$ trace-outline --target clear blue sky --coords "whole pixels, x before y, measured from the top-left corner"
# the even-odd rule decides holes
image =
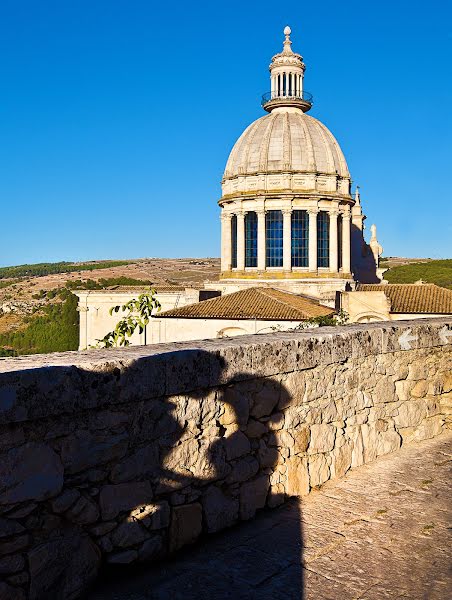
[[[156,256],[219,256],[219,184],[228,153],[243,129],[262,114],[259,96],[269,88],[268,65],[272,55],[281,50],[283,26],[292,26],[293,49],[303,54],[307,67],[304,87],[315,95],[315,106],[310,114],[322,120],[340,141],[355,183],[360,184],[368,226],[375,221],[386,255],[452,257],[452,70],[452,8],[448,0],[350,0],[298,1],[159,2],[140,0],[2,0],[0,7],[0,204],[0,265],[30,262]]]

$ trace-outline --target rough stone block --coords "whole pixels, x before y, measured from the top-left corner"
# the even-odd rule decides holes
[[[238,518],[239,504],[238,500],[224,494],[221,489],[215,486],[210,486],[204,494],[202,498],[202,504],[208,533],[218,531],[231,526],[236,522]]]
[[[149,482],[139,482],[111,485],[107,485],[102,488],[100,492],[100,504],[103,520],[109,520],[115,517],[121,512],[128,511],[144,504],[148,504],[152,499],[153,495],[151,486]]]
[[[88,431],[80,431],[64,440],[61,449],[61,456],[66,472],[70,474],[77,473],[89,468],[98,466],[105,463],[122,458],[127,451],[128,443],[128,438],[125,432],[117,435],[92,433]]]
[[[93,581],[97,574],[100,562],[100,552],[96,545],[87,537],[74,530],[65,530],[64,534],[34,547],[28,554],[28,561],[30,573],[30,600],[41,600],[45,598],[75,598],[81,595]]]
[[[96,504],[83,496],[82,495],[69,510],[65,512],[65,518],[71,522],[83,525],[94,523],[99,519],[99,510]]]
[[[257,510],[264,507],[266,503],[266,499],[269,486],[269,480],[268,476],[263,474],[250,481],[242,484],[240,490],[240,519],[245,520],[252,518],[255,514]]]
[[[277,406],[280,399],[281,391],[280,382],[269,379],[264,381],[264,385],[260,391],[257,394],[253,396],[253,404],[249,414],[255,418],[259,418],[270,415],[274,408]]]
[[[248,439],[240,430],[236,430],[230,435],[224,438],[224,446],[226,450],[226,454],[227,460],[233,460],[242,456],[249,453],[251,449],[250,444]]]
[[[326,457],[322,454],[316,454],[309,457],[309,464],[308,468],[309,472],[309,481],[311,487],[315,487],[320,485],[327,481],[330,477],[330,471]]]
[[[135,550],[127,550],[123,551],[117,552],[110,554],[107,558],[107,562],[111,564],[130,564],[138,559],[138,552]]]
[[[256,420],[250,419],[246,429],[246,436],[249,438],[259,438],[266,433],[268,428],[266,424]]]
[[[129,519],[120,523],[118,527],[113,532],[110,537],[112,543],[114,547],[120,547],[125,548],[139,544],[148,539],[150,535],[146,529],[137,520]]]
[[[398,414],[394,417],[394,421],[397,427],[411,427],[419,425],[426,416],[427,414],[427,409],[425,401],[420,399],[421,400],[412,400],[402,403],[398,409]]]
[[[172,511],[170,530],[170,551],[173,552],[186,545],[193,543],[199,536],[202,530],[202,507],[200,503],[191,504],[174,507]]]
[[[170,517],[170,507],[168,501],[163,501],[155,503],[144,505],[137,508],[130,513],[130,518],[140,521],[145,527],[151,530],[156,530],[164,528],[169,525]]]
[[[156,475],[159,465],[158,445],[155,442],[135,451],[131,456],[124,459],[112,468],[111,479],[112,483],[119,483],[132,480],[144,476]]]
[[[141,562],[149,561],[158,557],[162,554],[163,544],[161,536],[157,534],[153,534],[150,538],[146,540],[138,550],[138,561]]]
[[[308,463],[307,458],[294,455],[290,457],[286,462],[287,468],[287,477],[286,486],[285,486],[287,495],[292,496],[303,496],[308,494],[310,490],[309,480]]]
[[[26,595],[23,589],[11,586],[4,582],[0,582],[0,600],[26,600]]]
[[[334,447],[336,432],[336,427],[328,424],[312,424],[310,430],[310,441],[308,451],[309,454],[321,453],[331,451]]]
[[[233,465],[232,470],[227,479],[227,483],[240,483],[245,481],[251,478],[258,472],[259,468],[259,463],[255,457],[251,456],[246,456],[236,461]]]
[[[23,556],[20,554],[15,554],[4,557],[0,559],[0,575],[8,575],[20,571],[24,568],[25,562]]]
[[[339,447],[335,448],[332,454],[331,478],[337,478],[341,477],[351,468],[352,456],[352,445],[350,442],[346,442],[346,443]]]
[[[21,502],[28,500],[38,501],[47,499],[59,493],[63,484],[63,467],[57,454],[46,444],[30,442],[17,448],[13,448],[0,457],[0,480],[2,484],[0,491],[0,505]]]
[[[25,528],[19,523],[13,520],[8,519],[0,518],[0,539],[3,538],[8,537],[19,534],[25,531]]]

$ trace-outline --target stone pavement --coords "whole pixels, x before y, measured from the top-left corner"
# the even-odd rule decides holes
[[[452,598],[450,524],[451,504],[449,494],[449,479],[452,451],[452,433],[446,433],[434,439],[407,446],[368,465],[356,469],[340,480],[329,482],[299,502],[294,500],[277,509],[262,512],[256,519],[203,541],[173,559],[143,570],[121,571],[102,580],[88,596],[88,600],[202,600],[206,599],[319,600],[441,599]]]

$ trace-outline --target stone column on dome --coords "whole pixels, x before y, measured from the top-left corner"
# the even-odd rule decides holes
[[[283,217],[283,270],[287,272],[291,271],[291,224],[292,208],[288,209],[282,209]]]
[[[337,220],[339,213],[337,210],[330,210],[329,213],[329,228],[330,232],[329,249],[329,254],[330,272],[338,272],[338,222]]]
[[[232,236],[231,225],[232,215],[229,213],[224,213],[223,211],[221,218],[222,230],[221,234],[222,238],[222,250],[221,271],[230,271],[232,267]]]
[[[351,262],[350,233],[350,222],[351,218],[350,211],[342,212],[342,269],[343,273],[351,273]]]
[[[257,254],[258,252],[257,261],[257,265],[258,271],[265,271],[266,259],[265,255],[266,251],[266,231],[265,210],[261,209],[256,211],[257,215]]]
[[[245,268],[245,230],[244,223],[245,215],[244,211],[236,211],[237,219],[237,270],[242,272]]]
[[[317,216],[319,211],[316,209],[308,209],[309,221],[309,272],[317,272],[317,255],[318,251],[317,246]]]

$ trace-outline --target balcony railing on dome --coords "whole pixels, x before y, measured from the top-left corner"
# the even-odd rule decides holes
[[[302,94],[296,93],[284,93],[278,94],[277,90],[272,92],[268,92],[262,96],[262,100],[261,103],[264,108],[271,102],[272,104],[276,104],[280,102],[290,101],[299,102],[308,105],[312,106],[313,102],[313,95],[307,91],[303,91]]]

